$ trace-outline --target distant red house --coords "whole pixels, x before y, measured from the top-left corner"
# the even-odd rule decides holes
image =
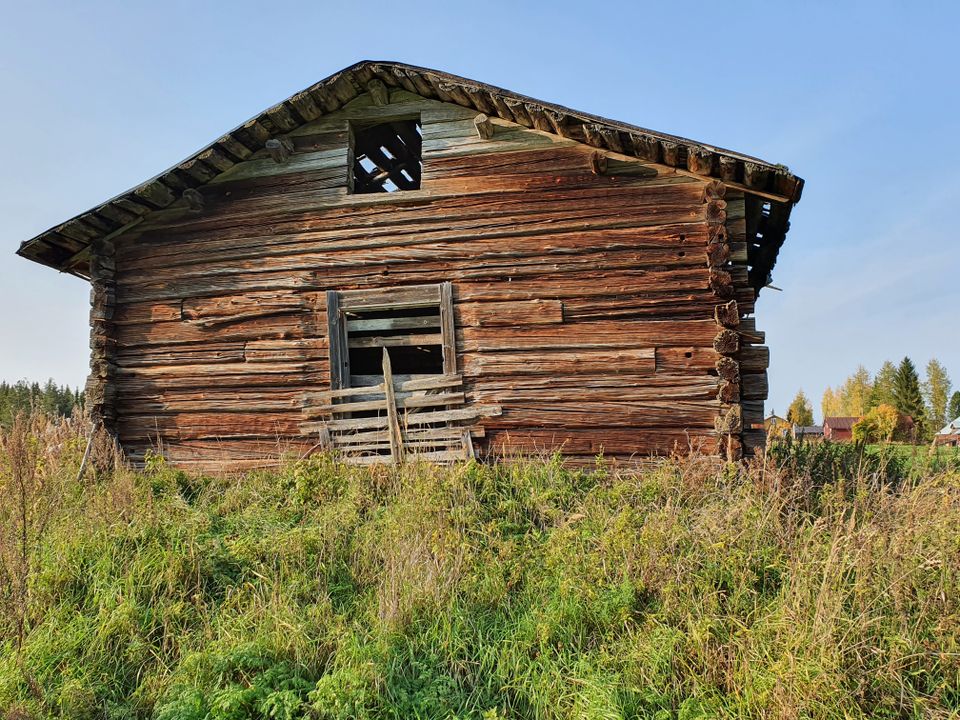
[[[850,417],[825,417],[823,425],[823,436],[825,440],[840,441],[845,441],[852,440],[852,427],[862,418],[855,416]]]

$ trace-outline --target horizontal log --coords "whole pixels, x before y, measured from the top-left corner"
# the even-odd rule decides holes
[[[503,416],[484,420],[482,424],[489,430],[499,429],[529,428],[533,421],[542,428],[626,427],[667,426],[708,429],[712,428],[721,406],[718,400],[649,402],[640,403],[596,402],[585,400],[580,402],[558,403],[544,403],[526,402],[503,405]]]
[[[152,348],[145,352],[141,349],[120,348],[111,355],[116,366],[122,368],[131,368],[151,366],[213,364],[221,365],[230,362],[244,363],[244,342],[216,343],[202,344],[197,346]]]
[[[719,356],[712,347],[685,346],[679,347],[666,346],[656,348],[656,372],[669,372],[693,370],[706,371],[713,370]]]
[[[454,311],[457,326],[487,327],[562,323],[564,319],[563,303],[555,300],[528,300],[526,301],[477,303],[459,303],[455,306]]]
[[[122,443],[128,440],[210,439],[222,437],[245,438],[261,438],[296,436],[300,434],[298,414],[280,413],[209,413],[200,412],[169,415],[119,415],[117,423]]]
[[[176,273],[172,270],[157,271],[139,279],[131,276],[122,281],[124,299],[158,299],[154,293],[161,291],[193,295],[213,289],[222,291],[278,290],[290,287],[291,278],[298,278],[307,289],[325,287],[334,288],[417,284],[440,278],[452,281],[509,277],[539,277],[570,272],[624,269],[647,272],[653,288],[668,289],[679,286],[692,290],[702,290],[709,286],[712,277],[703,266],[702,260],[691,256],[681,257],[672,251],[621,249],[586,250],[554,257],[537,251],[525,257],[498,252],[495,259],[485,260],[469,253],[469,248],[460,248],[455,259],[445,260],[407,258],[370,267],[357,264],[356,257],[350,259],[348,266],[323,270],[324,259],[311,257],[277,258],[269,261],[218,267],[198,265]],[[224,321],[216,320],[212,322],[230,322],[238,318],[231,316]],[[426,307],[429,303],[422,303],[411,307]],[[390,305],[383,303],[381,309],[390,309]],[[660,283],[652,283],[654,277],[659,277]]]
[[[286,234],[277,226],[270,235],[251,234],[247,231],[223,232],[215,230],[197,233],[141,238],[124,247],[124,265],[140,267],[146,262],[169,268],[194,264],[227,263],[304,254],[324,254],[343,265],[438,258],[453,258],[467,249],[482,256],[525,254],[555,254],[600,247],[615,249],[669,249],[677,251],[699,251],[705,263],[708,228],[702,221],[656,224],[641,222],[630,228],[618,227],[616,216],[598,217],[585,228],[579,223],[576,230],[560,218],[550,223],[527,223],[529,209],[519,218],[525,221],[518,224],[491,221],[489,217],[456,218],[456,222],[439,223],[432,215],[419,221],[408,219],[404,224],[385,222],[373,236],[367,226],[293,229]],[[502,241],[510,237],[509,245]]]
[[[716,398],[720,385],[718,378],[708,375],[682,375],[622,376],[611,375],[594,377],[566,376],[479,379],[466,383],[465,388],[469,402],[497,402],[508,408],[524,402],[551,403],[570,403],[579,401],[631,403],[635,402],[681,400],[708,400]]]
[[[767,372],[746,374],[742,376],[742,395],[745,400],[763,400],[767,398],[769,389]]]
[[[304,338],[302,339],[281,339],[251,340],[244,342],[243,356],[245,361],[249,363],[302,361],[317,360],[326,360],[328,356],[328,344],[326,338]]]
[[[543,430],[490,431],[485,444],[495,456],[510,456],[520,454],[539,456],[561,452],[565,454],[598,456],[602,454],[625,455],[660,455],[676,451],[686,452],[693,450],[709,453],[716,451],[717,441],[715,434],[710,430],[685,430],[672,427],[653,427],[619,428],[595,428]]]
[[[259,316],[234,322],[204,327],[180,321],[127,324],[116,328],[116,340],[119,349],[129,350],[140,347],[161,346],[168,348],[178,345],[200,343],[204,344],[246,341],[294,339],[305,339],[308,334],[316,335],[315,319],[308,311],[294,315]]]
[[[650,320],[599,321],[566,324],[558,326],[540,326],[505,328],[458,328],[457,333],[457,351],[463,353],[534,350],[625,348],[650,347],[662,342],[666,338],[675,343],[710,346],[717,331],[713,319],[703,320],[662,321]]]
[[[200,216],[183,217],[183,221],[138,226],[136,234],[117,253],[121,266],[136,260],[167,256],[171,262],[178,262],[177,247],[188,255],[201,251],[194,241],[232,238],[242,247],[247,237],[272,246],[293,242],[293,237],[308,233],[311,238],[363,238],[363,228],[386,227],[422,234],[442,229],[447,232],[471,232],[479,236],[531,234],[541,231],[576,231],[589,222],[597,227],[646,227],[685,223],[704,223],[702,206],[697,203],[697,190],[683,185],[640,186],[635,187],[564,189],[551,188],[535,193],[524,187],[513,193],[496,192],[465,196],[459,193],[444,197],[417,198],[415,205],[402,197],[394,198],[388,206],[370,205],[374,200],[366,199],[363,205],[318,206],[314,191],[304,191],[313,202],[298,213],[291,204],[295,199],[289,192],[273,200],[281,214],[275,216],[262,209],[251,208],[238,216],[238,208],[231,204],[221,215],[209,211]]]
[[[742,348],[737,355],[737,359],[739,360],[742,374],[752,374],[765,372],[769,366],[770,359],[769,348],[764,346],[750,345]]]
[[[438,305],[440,301],[440,289],[439,284],[428,284],[403,287],[381,288],[359,291],[344,290],[339,293],[341,310],[346,312],[353,311],[361,311],[392,310],[396,309],[428,307]]]
[[[303,296],[287,293],[253,292],[240,295],[231,295],[220,297],[188,298],[182,302],[182,319],[202,327],[213,327],[224,324],[287,313],[301,312],[305,306]]]
[[[480,354],[466,354],[461,357],[464,376],[471,377],[542,375],[578,374],[591,375],[614,374],[652,374],[655,370],[655,352],[652,348],[640,349],[598,350],[518,352],[500,352]]]
[[[281,414],[299,412],[301,402],[300,393],[278,392],[239,395],[230,398],[228,393],[220,392],[209,396],[204,393],[197,393],[194,397],[172,396],[164,393],[156,399],[141,397],[136,398],[126,397],[116,403],[116,408],[121,416],[140,415],[156,417],[178,415],[185,413],[205,413],[209,414],[236,413]]]

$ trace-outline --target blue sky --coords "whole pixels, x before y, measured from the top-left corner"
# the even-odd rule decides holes
[[[758,324],[772,350],[770,408],[783,412],[799,386],[818,404],[825,385],[838,383],[861,362],[874,372],[883,360],[910,355],[919,367],[937,356],[960,386],[960,252],[956,216],[960,206],[960,142],[960,58],[955,48],[960,6],[953,3],[573,2],[304,3],[102,2],[0,2],[0,133],[5,140],[0,189],[0,377],[83,383],[87,369],[88,288],[84,282],[15,257],[17,243],[157,173],[267,106],[359,59],[391,59],[441,69],[586,111],[733,149],[787,165],[808,182],[773,277],[784,292],[764,291],[758,306]]]

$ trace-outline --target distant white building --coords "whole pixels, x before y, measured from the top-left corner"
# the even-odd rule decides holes
[[[949,445],[956,446],[960,445],[960,416],[949,423],[936,434],[935,439],[935,443],[939,445]]]

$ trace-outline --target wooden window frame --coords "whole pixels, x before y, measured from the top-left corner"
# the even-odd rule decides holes
[[[331,290],[326,292],[330,374],[330,388],[336,390],[351,387],[348,321],[345,314],[354,311],[401,311],[408,309],[437,308],[440,316],[440,345],[442,349],[443,374],[456,374],[457,366],[452,284],[448,281],[435,284],[379,288],[359,290]],[[383,347],[373,342],[372,347]]]
[[[422,118],[420,113],[407,113],[387,117],[365,120],[349,120],[348,125],[349,140],[348,153],[348,180],[347,187],[349,195],[367,195],[374,196],[416,192],[422,189],[422,176],[424,162],[422,140]],[[358,136],[381,126],[414,122],[420,135],[419,147],[411,148],[410,143],[398,134],[401,143],[391,151],[393,158],[370,159],[381,173],[389,173],[389,176],[379,183],[380,189],[357,190],[357,148]],[[416,159],[419,166],[415,169],[407,167],[406,171],[413,180],[401,182],[401,178],[394,176],[394,171],[389,169],[397,162],[402,162],[402,158],[395,153],[404,153]],[[393,182],[396,187],[392,190],[388,190],[381,186],[386,182]],[[403,187],[408,182],[414,182],[416,187]],[[368,172],[361,167],[360,172]]]

